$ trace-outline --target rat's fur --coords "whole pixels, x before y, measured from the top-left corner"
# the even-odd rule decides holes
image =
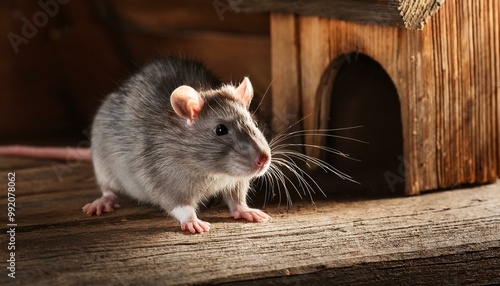
[[[211,72],[198,62],[171,58],[149,64],[126,82],[115,92],[109,95],[100,108],[93,122],[91,141],[93,162],[97,181],[103,192],[103,197],[84,207],[84,211],[89,215],[109,211],[116,207],[116,192],[122,192],[140,201],[158,205],[175,217],[181,222],[182,228],[194,232],[208,231],[208,224],[197,219],[195,209],[202,200],[221,192],[226,200],[234,217],[252,220],[265,220],[270,217],[258,210],[248,208],[246,198],[250,180],[265,173],[269,166],[270,158],[270,149],[266,140],[254,123],[247,108],[254,92],[247,78],[237,87],[222,84]],[[221,124],[227,127],[228,133],[217,136],[216,129]],[[189,98],[189,91],[195,99]],[[179,106],[175,111],[172,105]]]

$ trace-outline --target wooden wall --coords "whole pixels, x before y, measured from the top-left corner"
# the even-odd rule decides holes
[[[214,5],[216,2],[199,0],[173,1],[102,0],[98,1],[74,0],[45,1],[47,6],[43,8],[37,1],[23,0],[5,0],[0,2],[0,126],[0,144],[19,143],[41,143],[76,142],[87,136],[81,132],[87,130],[93,115],[101,100],[142,63],[153,58],[168,54],[181,55],[201,59],[223,79],[236,81],[247,75],[251,78],[257,93],[263,94],[271,81],[270,70],[269,14],[237,14],[225,9],[225,5]],[[269,107],[268,101],[260,111],[264,114]],[[216,1],[222,4],[226,1]]]

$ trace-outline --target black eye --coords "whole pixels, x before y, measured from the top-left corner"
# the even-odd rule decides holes
[[[217,136],[226,135],[228,133],[228,129],[224,124],[221,124],[217,125],[217,126],[215,130]]]

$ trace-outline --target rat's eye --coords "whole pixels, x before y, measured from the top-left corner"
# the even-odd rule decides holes
[[[217,126],[215,130],[217,136],[226,135],[228,133],[228,129],[224,124],[221,124],[217,125]]]

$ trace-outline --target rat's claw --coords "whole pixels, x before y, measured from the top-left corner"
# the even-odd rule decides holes
[[[92,216],[95,211],[95,209],[92,204],[93,203],[89,203],[87,204],[83,207],[82,208],[83,213],[84,213],[89,216]]]
[[[263,222],[269,220],[270,216],[260,210],[251,208],[238,208],[238,209],[232,212],[231,215],[236,219],[241,219],[241,218],[245,219],[249,221],[259,222]]]
[[[184,222],[180,225],[182,230],[186,230],[193,234],[198,233],[208,232],[210,229],[210,223],[196,219],[196,220]]]
[[[115,195],[109,196],[111,195],[107,195],[95,200],[91,203],[86,204],[83,208],[82,206],[82,211],[89,216],[93,216],[91,215],[95,214],[98,216],[102,214],[103,212],[107,212],[108,213],[114,211],[114,207],[115,208],[121,207],[117,204],[117,198]]]

